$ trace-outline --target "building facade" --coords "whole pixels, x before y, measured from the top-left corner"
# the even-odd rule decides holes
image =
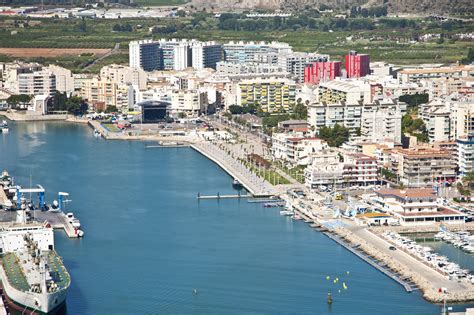
[[[237,105],[243,106],[254,105],[259,106],[262,111],[270,113],[281,111],[287,111],[296,104],[296,86],[295,82],[290,80],[277,78],[271,78],[269,79],[264,79],[242,80],[237,85]]]
[[[363,54],[359,54],[355,51],[350,51],[348,55],[347,54],[345,60],[346,66],[346,70],[347,78],[358,78],[363,77],[370,74],[370,59],[369,55]]]

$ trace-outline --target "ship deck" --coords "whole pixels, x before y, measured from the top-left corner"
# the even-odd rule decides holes
[[[13,253],[7,253],[2,256],[2,262],[10,284],[16,289],[25,292],[30,290],[30,286],[26,277],[23,272],[23,269],[20,265],[17,256]],[[50,251],[44,254],[47,260],[51,277],[57,285],[59,290],[65,289],[69,286],[71,281],[70,276],[66,270],[60,257],[53,251]]]
[[[50,274],[60,290],[68,287],[71,281],[69,273],[66,270],[63,263],[61,258],[53,251],[49,251],[49,252],[46,256],[48,261],[48,265],[50,270]]]
[[[17,256],[13,253],[7,253],[2,256],[2,260],[3,266],[9,281],[12,286],[16,289],[22,291],[29,291],[30,287],[25,276],[21,267],[19,264]]]

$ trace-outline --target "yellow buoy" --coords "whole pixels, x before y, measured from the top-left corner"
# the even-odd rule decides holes
[[[326,276],[326,280],[330,280],[330,276]]]

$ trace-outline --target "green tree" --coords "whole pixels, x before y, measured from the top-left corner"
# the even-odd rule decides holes
[[[329,146],[334,147],[340,147],[344,142],[348,141],[350,136],[350,132],[348,128],[339,125],[339,124],[335,124],[333,128],[324,126],[319,128],[318,135],[319,137],[327,142]]]
[[[399,101],[404,102],[410,107],[417,107],[418,105],[427,103],[429,99],[429,95],[427,93],[423,93],[421,94],[417,93],[415,94],[409,94],[403,95],[399,97]]]
[[[22,94],[18,94],[20,95],[11,95],[11,96],[7,98],[7,104],[9,104],[11,108],[15,109],[20,107],[24,107],[28,105],[32,98],[30,95]]]
[[[428,132],[425,124],[421,118],[419,118],[413,119],[411,115],[409,114],[405,114],[402,118],[402,133],[406,133],[416,137],[418,141],[423,142],[427,142],[429,141]]]

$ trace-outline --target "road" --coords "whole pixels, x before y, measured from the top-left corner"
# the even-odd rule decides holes
[[[443,287],[447,288],[449,292],[463,292],[472,288],[473,287],[465,283],[459,283],[455,281],[451,281],[433,269],[425,265],[408,254],[401,250],[397,250],[393,251],[388,248],[393,244],[389,243],[366,229],[365,227],[351,225],[346,227],[357,236],[363,239],[373,247],[381,252],[385,255],[391,257],[404,266],[430,282],[434,289]]]
[[[103,59],[108,57],[118,52],[118,51],[120,47],[120,43],[116,43],[113,49],[96,59],[89,64],[85,67],[84,66],[84,70],[87,70],[93,66],[98,62]]]

